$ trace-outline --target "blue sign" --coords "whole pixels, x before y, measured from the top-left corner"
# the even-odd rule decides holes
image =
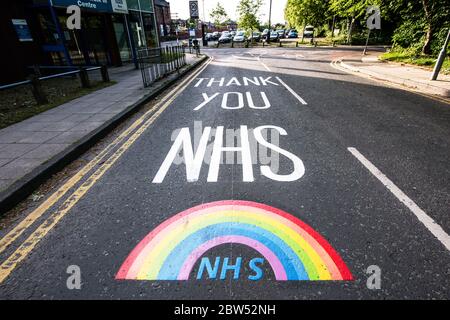
[[[21,19],[12,19],[12,23],[17,34],[18,38],[20,42],[26,42],[33,41],[33,39],[31,35],[30,30],[26,21],[27,20]]]
[[[91,10],[101,12],[113,12],[113,9],[111,4],[111,0],[52,0],[53,7],[54,6],[67,7],[72,5],[76,5],[83,9]]]

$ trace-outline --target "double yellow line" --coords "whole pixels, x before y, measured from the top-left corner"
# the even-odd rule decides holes
[[[112,166],[133,144],[142,134],[171,104],[191,83],[208,66],[212,59],[210,58],[200,69],[183,81],[170,92],[165,95],[162,100],[138,119],[122,133],[110,144],[76,174],[71,178],[0,240],[0,253],[4,252],[10,245],[40,218],[82,179],[88,176],[89,172],[101,163],[101,166],[93,173],[63,202],[61,206],[49,215],[37,228],[0,266],[0,283],[2,283],[11,273],[28,255],[47,234]],[[120,145],[120,146],[109,158],[105,157],[115,148]]]

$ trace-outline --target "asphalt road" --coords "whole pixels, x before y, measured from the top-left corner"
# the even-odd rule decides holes
[[[57,176],[43,198],[21,206],[13,220],[0,231],[0,299],[65,299],[93,298],[108,299],[383,299],[450,299],[450,165],[450,109],[448,104],[337,70],[330,65],[331,60],[349,53],[341,49],[266,49],[215,49],[206,51],[213,58],[204,69],[168,92],[154,105],[127,122],[98,147],[83,157],[67,176]],[[77,288],[78,270],[82,288]]]

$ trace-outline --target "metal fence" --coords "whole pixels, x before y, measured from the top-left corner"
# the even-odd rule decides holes
[[[177,71],[186,64],[186,57],[184,47],[180,46],[168,46],[166,47],[142,49],[138,50],[138,65],[140,70],[141,70],[144,87],[148,87],[154,82],[170,73]]]
[[[110,80],[107,68],[106,66],[92,67],[88,68],[84,67],[79,67],[77,70],[43,76],[38,76],[41,74],[40,69],[47,68],[42,66],[34,66],[33,68],[36,73],[28,77],[30,79],[23,81],[19,82],[0,86],[0,91],[11,89],[21,86],[27,85],[31,85],[31,90],[36,101],[40,105],[49,103],[47,96],[43,89],[41,85],[43,81],[63,77],[79,75],[82,88],[90,88],[91,84],[88,73],[92,71],[100,70],[101,75],[103,82],[109,82]]]

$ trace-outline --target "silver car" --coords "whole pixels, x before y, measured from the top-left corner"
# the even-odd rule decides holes
[[[238,31],[234,37],[233,40],[235,42],[242,42],[246,41],[246,37],[245,32],[242,31]]]

